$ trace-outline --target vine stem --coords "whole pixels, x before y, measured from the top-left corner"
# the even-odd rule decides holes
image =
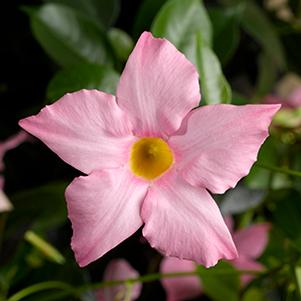
[[[301,177],[301,172],[299,171],[293,170],[286,168],[279,167],[270,165],[263,163],[258,163],[258,162],[254,165],[257,167],[258,167],[272,171],[285,174],[294,176]]]
[[[86,291],[91,290],[95,290],[106,287],[110,287],[120,285],[122,284],[127,285],[132,285],[137,282],[144,283],[155,281],[164,278],[186,277],[189,276],[201,276],[207,274],[206,272],[198,271],[194,271],[190,272],[186,272],[164,273],[165,274],[158,273],[154,273],[141,276],[136,278],[132,278],[116,280],[104,281],[104,282],[88,284],[78,287],[77,288],[63,282],[57,281],[50,281],[38,283],[23,289],[18,292],[7,299],[7,301],[18,301],[23,299],[28,296],[42,291],[47,290],[55,289],[64,291],[66,295],[80,296],[80,294]],[[241,274],[253,274],[258,275],[263,273],[262,271],[244,270],[235,270],[231,271],[227,270],[224,271],[220,270],[213,273],[216,275],[234,275],[238,273]]]

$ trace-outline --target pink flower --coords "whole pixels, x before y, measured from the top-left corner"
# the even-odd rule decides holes
[[[299,86],[299,87],[293,90],[285,99],[280,97],[276,95],[268,95],[263,99],[263,103],[270,104],[282,104],[283,108],[292,109],[301,107],[301,86]]]
[[[231,262],[238,270],[250,270],[259,271],[264,269],[263,265],[255,260],[257,258],[262,254],[268,243],[268,234],[269,226],[267,223],[255,224],[237,231],[233,232],[233,221],[231,217],[227,217],[225,220],[230,232],[233,233],[233,238],[238,252],[239,257]],[[161,280],[162,284],[166,291],[168,301],[179,301],[194,298],[200,295],[203,291],[200,278],[196,276],[189,276],[185,277],[165,278]],[[160,269],[161,273],[186,272],[193,272],[196,268],[196,263],[191,261],[178,259],[171,257],[165,257],[161,263]],[[248,284],[255,276],[245,274],[241,276],[241,283],[244,285]]]
[[[267,223],[261,223],[252,225],[234,232],[233,220],[230,216],[225,218],[225,221],[232,235],[233,232],[233,239],[237,248],[238,253],[239,257],[232,261],[232,264],[239,270],[249,270],[260,271],[264,269],[263,265],[255,260],[256,259],[261,256],[267,245],[268,241],[268,233],[271,226]],[[241,282],[245,285],[249,283],[255,276],[248,274],[241,276]]]
[[[136,300],[140,295],[142,287],[141,283],[138,282],[129,287],[125,285],[121,285],[109,287],[105,287],[97,291],[97,301],[105,301],[124,300],[128,292],[131,297],[125,300]],[[128,264],[128,262],[122,259],[115,259],[110,262],[105,270],[104,275],[104,281],[117,280],[122,280],[131,279],[139,277],[139,273]]]
[[[20,126],[40,139],[66,162],[88,175],[76,178],[66,190],[68,210],[73,229],[72,246],[79,266],[84,266],[102,256],[144,225],[143,234],[153,247],[166,255],[193,260],[206,266],[212,266],[221,258],[232,259],[237,256],[234,244],[217,206],[207,189],[214,193],[223,193],[248,173],[255,160],[260,146],[268,135],[268,126],[279,105],[249,105],[245,106],[219,105],[206,106],[192,111],[198,104],[200,99],[198,75],[194,66],[167,40],[153,38],[150,33],[145,32],[141,36],[132,53],[121,76],[116,97],[96,90],[84,90],[66,95],[54,104],[45,107],[38,115],[29,117],[20,121]]]
[[[22,131],[20,131],[20,132],[13,136],[2,142],[0,142],[0,172],[3,172],[5,168],[3,160],[6,153],[8,151],[12,149],[17,147],[20,144],[27,140],[29,136],[26,132]],[[12,210],[12,206],[7,197],[4,193],[3,191],[4,187],[4,181],[5,183],[4,177],[0,175],[0,213],[6,211]]]

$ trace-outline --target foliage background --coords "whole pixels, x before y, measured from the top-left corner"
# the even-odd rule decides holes
[[[83,88],[97,88],[113,92],[120,73],[132,47],[142,31],[151,29],[155,35],[167,37],[192,59],[200,72],[204,103],[229,102],[236,104],[255,103],[262,101],[265,94],[277,93],[277,82],[289,73],[301,74],[301,1],[291,0],[285,3],[291,14],[289,18],[283,19],[278,9],[270,9],[266,1],[205,1],[205,8],[196,0],[174,1],[154,0],[109,1],[97,0],[68,0],[30,1],[5,1],[0,11],[1,35],[0,60],[1,64],[0,83],[0,141],[19,131],[17,123],[20,118],[33,114],[65,93]],[[5,191],[14,205],[14,211],[0,214],[0,300],[36,283],[52,280],[58,280],[77,286],[100,281],[106,264],[113,258],[124,257],[142,274],[157,272],[161,257],[157,252],[141,241],[139,232],[86,269],[78,269],[69,246],[71,234],[70,224],[66,217],[64,190],[66,186],[78,173],[62,161],[40,142],[32,140],[9,152],[5,157]],[[260,166],[255,166],[249,176],[243,180],[238,189],[220,197],[219,203],[224,211],[233,214],[239,228],[254,222],[267,221],[272,223],[269,245],[261,260],[267,267],[267,272],[254,281],[246,289],[239,289],[238,274],[233,273],[226,279],[212,274],[203,299],[223,300],[227,294],[227,300],[299,300],[301,281],[301,225],[300,172],[293,175],[288,170],[301,170],[300,143],[300,112],[298,108],[273,127],[272,136],[264,146],[259,157]],[[159,281],[144,284],[141,300],[165,300],[165,294]],[[33,231],[58,250],[59,254],[48,248],[42,250],[28,239],[28,229]],[[30,296],[25,300],[58,300],[57,291],[49,291]],[[73,300],[95,300],[91,290]],[[290,123],[293,117],[297,120],[292,127]],[[217,286],[220,292],[216,294]]]

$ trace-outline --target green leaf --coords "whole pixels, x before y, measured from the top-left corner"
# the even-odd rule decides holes
[[[124,31],[117,28],[111,28],[108,33],[108,36],[112,46],[118,59],[122,61],[126,61],[134,46],[134,44],[132,38],[125,32]]]
[[[211,268],[207,269],[201,266],[198,266],[198,271],[200,272],[202,285],[204,289],[205,294],[209,296],[212,300],[219,301],[238,301],[240,284],[239,275],[236,271],[230,264],[226,262],[220,261],[216,266]],[[221,272],[225,272],[223,276]]]
[[[276,32],[273,25],[265,14],[263,10],[252,1],[246,1],[246,6],[243,15],[241,19],[241,23],[243,27],[262,47],[265,53],[267,53],[273,60],[276,65],[281,68],[284,68],[286,64],[282,45]]]
[[[95,22],[100,24],[101,26],[108,27],[114,23],[118,16],[120,9],[120,0],[109,0],[111,1],[103,0],[51,0],[47,2],[54,2],[66,5],[77,10],[86,15]]]
[[[165,4],[166,0],[144,0],[140,6],[139,7],[137,15],[134,22],[133,29],[133,34],[135,38],[138,38],[143,31],[148,30],[148,32],[150,28],[154,18],[162,6]]]
[[[214,8],[209,10],[209,14],[213,27],[213,48],[219,59],[224,66],[231,58],[235,52],[239,44],[240,36],[239,23],[233,9],[218,8]]]
[[[259,73],[256,85],[256,98],[260,99],[264,96],[271,92],[276,81],[277,77],[277,68],[270,56],[266,53],[265,54],[264,52],[259,55],[258,60],[258,71]]]
[[[72,9],[66,6],[58,4],[46,4],[35,10],[30,12],[31,25],[34,36],[48,54],[53,59],[60,65],[64,66],[76,64],[84,62],[112,65],[113,61],[109,44],[103,31],[92,21],[88,18]]]
[[[300,297],[301,295],[301,268],[300,266],[296,266],[295,269],[295,274],[297,282],[299,293]]]
[[[151,28],[151,30],[156,37],[164,37],[171,41],[175,46],[186,54],[195,48],[195,34],[200,31],[203,39],[207,45],[211,45],[212,35],[212,30],[210,21],[205,8],[202,3],[202,1],[196,0],[169,0],[161,9],[155,18]]]
[[[115,90],[119,79],[119,74],[112,69],[108,67],[99,65],[91,64],[80,64],[62,70],[58,72],[50,82],[47,89],[47,99],[54,101],[58,99],[68,92],[72,92],[77,91],[81,89],[97,89],[108,93],[115,94]]]
[[[252,289],[248,289],[243,296],[242,301],[265,301],[266,299],[266,298],[262,291],[256,288],[250,288]]]
[[[221,66],[218,59],[212,50],[204,43],[200,34],[196,34],[196,65],[199,73],[201,84],[202,95],[203,95],[207,104],[226,103],[231,103],[232,94],[230,86],[224,76],[222,72]]]
[[[275,203],[275,208],[272,213],[273,213],[273,219],[276,226],[285,234],[287,238],[291,240],[292,243],[301,253],[301,198],[300,194],[292,190],[286,197],[278,200],[274,199]]]
[[[8,226],[5,235],[9,236],[13,233],[17,233],[25,226],[26,228],[30,228],[37,231],[44,231],[51,228],[57,227],[65,223],[67,218],[66,205],[64,197],[64,191],[67,185],[65,182],[57,182],[20,192],[10,197],[15,209],[11,213],[8,218]]]

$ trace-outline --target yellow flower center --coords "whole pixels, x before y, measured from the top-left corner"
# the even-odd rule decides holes
[[[150,180],[155,179],[165,172],[170,167],[173,162],[173,156],[172,152],[167,143],[163,140],[159,138],[141,138],[132,145],[130,159],[130,166],[133,173],[138,176]]]

